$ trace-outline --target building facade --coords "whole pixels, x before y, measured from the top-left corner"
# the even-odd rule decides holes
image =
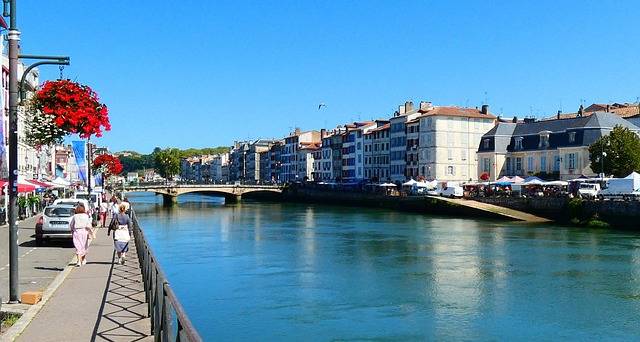
[[[389,132],[390,146],[389,153],[390,177],[391,181],[398,182],[403,181],[407,179],[406,170],[407,137],[406,128],[406,123],[416,118],[422,114],[419,111],[413,107],[413,102],[409,101],[400,106],[398,110],[390,120],[390,128]]]
[[[445,181],[462,181],[477,180],[477,158],[475,154],[478,145],[483,135],[495,126],[496,117],[491,114],[488,106],[484,105],[481,109],[446,106],[431,106],[423,111],[419,119],[420,131],[420,137],[418,146],[419,154],[418,169],[419,175],[429,180],[434,179]]]
[[[302,132],[297,128],[291,135],[285,138],[284,147],[281,156],[281,170],[280,179],[282,182],[303,181],[299,177],[302,175],[306,175],[306,170],[299,170],[300,165],[307,165],[304,163],[300,164],[298,161],[299,154],[298,153],[299,149],[304,145],[313,144],[320,144],[320,131],[308,131]]]
[[[539,121],[527,120],[523,122],[500,122],[482,137],[477,150],[478,162],[477,174],[481,179],[485,173],[488,180],[495,180],[503,176],[523,176],[536,175],[548,179],[555,179],[566,180],[580,177],[582,175],[590,177],[596,176],[600,172],[591,168],[588,147],[601,137],[610,133],[614,126],[618,125],[628,128],[636,133],[640,133],[640,128],[625,120],[616,114],[608,112],[597,112],[588,116]]]

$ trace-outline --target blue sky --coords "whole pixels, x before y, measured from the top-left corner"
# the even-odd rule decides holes
[[[388,117],[404,100],[428,100],[437,105],[477,106],[486,99],[494,113],[506,116],[550,115],[561,109],[574,112],[581,102],[634,101],[640,94],[640,20],[637,15],[637,1],[299,1],[154,1],[18,0],[18,25],[22,33],[22,53],[70,55],[73,64],[64,70],[64,76],[91,85],[109,107],[113,129],[99,141],[116,151],[126,149],[150,152],[155,146],[198,147],[229,145],[235,140],[263,137],[283,137],[294,127],[317,129],[356,120]],[[59,77],[57,67],[42,67],[41,80]],[[316,107],[323,101],[328,106],[319,112]]]

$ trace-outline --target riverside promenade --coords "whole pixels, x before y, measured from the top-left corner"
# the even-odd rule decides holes
[[[14,333],[19,329],[25,329],[17,336],[16,341],[151,341],[151,322],[147,314],[148,306],[145,300],[144,288],[134,240],[130,242],[126,265],[114,264],[113,239],[106,235],[106,229],[97,229],[97,237],[90,246],[86,265],[79,268],[73,266],[73,259],[65,271],[69,273],[34,317],[26,317],[29,322],[19,322],[12,328]]]

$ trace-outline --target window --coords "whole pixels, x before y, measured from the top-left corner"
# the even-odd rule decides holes
[[[575,169],[576,167],[576,154],[574,153],[571,153],[567,154],[567,168],[570,169]]]
[[[490,140],[488,139],[484,139],[483,142],[483,148],[488,149],[490,145]]]
[[[569,143],[575,143],[576,137],[576,132],[570,132],[569,131],[568,136]]]
[[[560,170],[560,158],[559,156],[555,156],[554,159],[554,171],[557,172]]]
[[[540,148],[544,149],[549,147],[549,134],[546,132],[540,134],[540,139],[539,148]]]
[[[452,149],[447,149],[447,154],[448,160],[453,160],[453,154]]]
[[[454,166],[450,166],[452,165],[448,166],[447,165],[446,174],[449,175],[455,175],[455,170]]]
[[[490,159],[488,158],[483,158],[483,172],[490,172]]]
[[[540,168],[541,172],[546,172],[546,156],[541,156],[540,159]]]
[[[531,156],[527,158],[527,170],[529,171],[533,171],[534,169],[534,158]]]
[[[468,150],[466,149],[462,149],[461,152],[461,160],[466,161],[467,159],[468,154]]]
[[[515,140],[515,150],[521,150],[522,148],[523,137],[516,137]]]
[[[516,157],[515,160],[515,170],[517,171],[521,171],[522,169],[522,158],[520,157]]]
[[[506,167],[507,173],[511,173],[510,172],[512,168],[511,162],[511,158],[510,157],[506,157],[505,160]]]
[[[360,150],[361,148],[361,144],[359,141],[357,144],[357,149]]]

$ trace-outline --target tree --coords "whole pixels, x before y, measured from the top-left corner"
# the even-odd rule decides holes
[[[170,148],[159,151],[156,154],[154,150],[155,169],[163,178],[171,179],[180,172],[180,150],[173,148]]]
[[[615,126],[609,135],[604,136],[600,138],[589,147],[590,159],[592,170],[597,171],[602,170],[607,175],[613,175],[616,177],[624,177],[634,171],[640,171],[640,137],[627,128],[620,126]]]

